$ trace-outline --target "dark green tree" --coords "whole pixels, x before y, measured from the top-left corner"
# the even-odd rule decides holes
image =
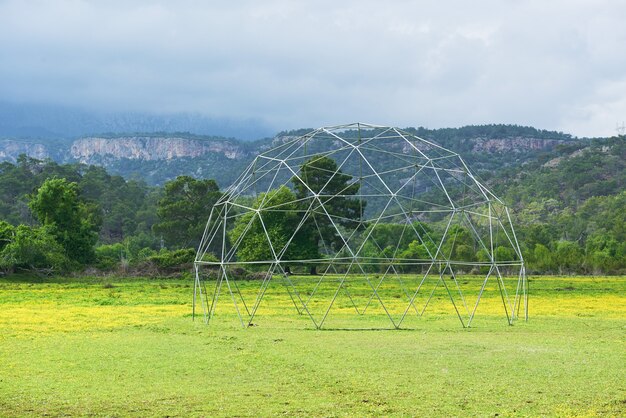
[[[571,273],[579,270],[583,262],[583,254],[581,249],[577,243],[572,241],[561,240],[556,243],[555,256],[559,274]]]
[[[89,201],[96,203],[100,208],[102,220],[102,226],[100,232],[100,241],[104,243],[118,242],[141,231],[147,231],[143,227],[139,228],[140,223],[144,221],[148,190],[148,186],[143,181],[126,180],[120,176],[108,174],[103,167],[88,166],[82,170],[82,177],[79,182],[79,186],[82,197]],[[150,209],[156,216],[156,205],[151,205]]]
[[[222,195],[216,182],[210,179],[200,180],[187,176],[180,176],[165,184],[163,197],[159,201],[157,207],[157,214],[159,221],[153,226],[153,230],[156,235],[162,236],[167,245],[174,248],[183,248],[196,247],[200,240],[212,207]]]
[[[291,179],[294,186],[295,194],[297,199],[302,199],[315,195],[319,195],[319,203],[314,201],[312,215],[309,223],[311,227],[319,228],[320,233],[326,245],[338,249],[342,247],[343,243],[333,223],[340,226],[354,228],[358,227],[364,211],[366,202],[362,200],[349,197],[356,195],[359,191],[360,185],[357,181],[351,183],[352,177],[337,170],[337,163],[331,158],[324,156],[314,156],[300,166],[300,175]],[[308,208],[310,201],[300,203]]]
[[[97,211],[92,205],[87,205],[79,199],[78,184],[60,178],[53,178],[45,181],[28,203],[35,216],[43,226],[48,227],[49,232],[64,249],[67,256],[71,261],[81,264],[86,264],[94,260],[94,246],[97,240],[97,233],[99,229]]]
[[[555,271],[554,256],[552,252],[551,252],[549,248],[542,244],[538,242],[535,246],[532,252],[529,252],[529,266],[532,270],[537,271],[542,273],[551,272]]]
[[[260,195],[252,206],[259,211],[249,212],[238,218],[233,229],[230,234],[230,242],[237,242],[241,238],[237,251],[237,257],[241,261],[275,260],[275,255],[271,248],[281,260],[301,260],[319,258],[319,252],[315,236],[305,229],[296,230],[304,214],[291,190],[284,185],[279,188]],[[283,249],[289,243],[287,248],[283,253]]]
[[[475,261],[476,257],[476,250],[477,250],[475,241],[469,230],[459,225],[454,225],[449,228],[446,241],[442,247],[442,255],[451,260],[462,261]]]
[[[350,197],[358,193],[360,186],[359,182],[351,182],[352,177],[339,170],[335,160],[325,156],[314,156],[301,165],[299,176],[294,176],[291,180],[294,186],[295,196],[298,200],[317,195],[319,200],[313,203],[311,214],[304,226],[303,231],[311,235],[317,246],[322,246],[336,250],[341,249],[344,243],[337,231],[338,227],[356,228],[361,226],[360,222],[366,204],[363,200]],[[299,204],[303,210],[309,209],[310,199],[302,200]],[[315,266],[310,273],[315,274]]]

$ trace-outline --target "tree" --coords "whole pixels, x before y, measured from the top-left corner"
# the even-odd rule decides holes
[[[411,260],[427,260],[431,259],[431,254],[434,255],[436,251],[434,248],[428,248],[428,245],[424,245],[418,240],[413,240],[408,244],[407,248],[398,254],[398,259]],[[424,266],[407,265],[404,270],[409,270],[413,271],[418,270],[423,271]]]
[[[398,253],[407,248],[410,243],[415,239],[415,234],[411,225],[408,225],[396,223],[386,223],[381,222],[369,225],[363,235],[367,237],[369,236],[369,240],[374,241],[376,246],[382,250],[391,247],[392,253],[397,251]]]
[[[241,261],[275,260],[275,255],[281,259],[290,260],[302,260],[319,258],[319,252],[315,238],[304,229],[297,230],[303,215],[294,195],[285,185],[279,188],[260,195],[252,206],[259,211],[249,212],[238,218],[231,233],[231,242],[236,242],[242,238],[237,251],[237,257]],[[288,248],[282,253],[283,249],[289,243]]]
[[[46,225],[38,228],[34,228],[24,225],[20,225],[16,227],[11,235],[10,240],[0,251],[0,269],[8,272],[12,272],[16,269],[39,270],[51,271],[52,270],[62,271],[67,269],[70,264],[70,262],[65,253],[65,249],[56,240],[53,234],[53,227]]]
[[[83,169],[82,176],[79,182],[80,194],[84,199],[97,203],[101,211],[102,219],[102,225],[100,231],[100,241],[106,243],[117,242],[137,233],[138,226],[145,214],[144,208],[147,201],[148,186],[143,181],[127,180],[117,175],[111,175],[102,167],[89,166]],[[156,204],[150,208],[156,216]]]
[[[586,254],[586,259],[585,264],[589,266],[594,273],[598,273],[611,271],[615,271],[625,266],[626,244],[620,242],[609,234],[605,233],[597,233],[587,239],[585,250]]]
[[[454,225],[449,228],[446,241],[442,248],[443,255],[451,260],[460,261],[475,261],[476,257],[476,251],[475,247],[476,243],[472,235],[469,230],[459,225]]]
[[[539,243],[535,245],[535,246],[531,254],[531,259],[529,263],[534,270],[544,273],[554,270],[554,257],[552,253],[545,245]]]
[[[8,244],[12,242],[15,234],[15,228],[10,224],[4,221],[0,220],[0,251],[2,251]]]
[[[160,221],[153,226],[154,233],[161,236],[170,247],[180,248],[197,247],[206,224],[206,220],[213,206],[222,195],[217,184],[214,180],[198,180],[188,176],[180,176],[164,185],[164,195],[157,205],[157,215]]]
[[[317,246],[322,245],[335,250],[340,250],[344,243],[337,231],[338,226],[353,228],[361,226],[360,222],[366,203],[361,199],[356,199],[349,197],[358,193],[360,186],[358,182],[350,183],[352,177],[341,172],[334,160],[325,156],[314,156],[301,165],[299,176],[294,176],[291,180],[294,186],[296,199],[300,200],[317,194],[319,201],[313,203],[311,215],[303,226],[303,231],[311,235],[311,239],[315,241]],[[309,210],[310,200],[303,200],[298,204],[302,210]],[[312,274],[316,273],[314,265],[311,269]]]
[[[29,195],[35,190],[42,186],[47,179],[55,177],[78,183],[78,192],[81,201],[85,206],[92,205],[88,212],[95,217],[97,215],[101,220],[94,218],[95,223],[100,226],[100,241],[106,243],[116,242],[139,232],[151,232],[151,228],[156,218],[156,195],[161,189],[151,189],[141,180],[126,180],[120,176],[108,174],[104,168],[79,164],[67,164],[61,165],[49,160],[38,160],[22,155],[18,158],[16,165],[6,162],[0,163],[0,218],[13,225],[24,224],[33,225],[36,221],[28,205]]]
[[[53,178],[45,181],[29,202],[29,206],[36,217],[62,247],[70,260],[84,265],[94,260],[94,246],[97,240],[97,232],[99,227],[94,207],[80,201],[77,184],[61,178]]]
[[[563,274],[564,272],[571,273],[581,268],[583,260],[583,255],[582,251],[577,243],[572,241],[561,240],[556,244],[555,258],[558,266],[559,274]]]

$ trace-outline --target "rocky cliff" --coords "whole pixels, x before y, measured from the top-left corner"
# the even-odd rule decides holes
[[[37,159],[51,158],[60,162],[78,161],[84,163],[91,163],[121,159],[145,161],[171,160],[181,158],[199,158],[211,155],[224,157],[231,160],[247,159],[269,148],[294,138],[293,136],[286,135],[275,138],[271,143],[267,141],[256,144],[221,138],[207,139],[198,139],[175,136],[125,136],[109,138],[105,137],[86,137],[71,141],[58,142],[54,144],[5,139],[0,141],[0,161],[14,162],[21,153]],[[550,150],[563,141],[556,139],[546,139],[527,137],[484,138],[475,137],[464,139],[471,144],[470,148],[472,153],[500,153]],[[455,150],[455,146],[451,143],[450,149]]]
[[[108,158],[152,161],[157,160],[169,160],[188,157],[193,158],[200,157],[210,154],[221,154],[229,159],[243,159],[247,154],[240,143],[227,140],[200,140],[176,137],[147,137],[129,136],[113,138],[91,137],[82,138],[73,142],[70,148],[70,155],[72,159],[85,163],[100,161],[103,157]]]
[[[563,141],[554,139],[546,139],[522,137],[510,137],[506,138],[497,138],[493,139],[477,138],[469,139],[473,143],[472,152],[487,152],[491,153],[506,152],[522,152],[543,150],[547,150],[552,148]]]
[[[7,161],[15,163],[19,155],[23,154],[38,159],[43,159],[48,158],[51,156],[47,148],[44,144],[37,143],[33,143],[11,140],[0,140],[0,161]]]
[[[128,177],[142,178],[150,184],[160,184],[179,175],[184,174],[216,179],[222,187],[229,185],[249,162],[258,154],[299,136],[305,133],[301,130],[282,133],[271,139],[248,142],[232,139],[181,134],[163,135],[156,134],[122,135],[113,137],[97,136],[82,137],[78,139],[32,140],[0,139],[0,161],[15,162],[21,153],[39,159],[50,158],[59,163],[78,162],[105,166],[110,172]],[[551,150],[561,143],[579,141],[563,134],[539,131],[535,129],[504,125],[428,130],[422,128],[415,130],[416,134],[462,155],[466,161],[479,170],[494,172],[504,166],[522,164],[539,153]],[[321,145],[310,152],[325,152]],[[408,149],[399,149],[395,152],[408,152]]]

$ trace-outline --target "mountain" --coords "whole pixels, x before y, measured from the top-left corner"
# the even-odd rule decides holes
[[[253,141],[245,141],[219,136],[207,136],[184,133],[167,134],[163,133],[116,134],[82,136],[76,139],[0,139],[0,160],[14,162],[21,153],[40,159],[49,158],[60,163],[78,162],[103,166],[113,173],[125,176],[144,179],[150,184],[159,184],[183,174],[215,179],[222,188],[228,186],[255,156],[274,145],[310,131],[310,128],[302,130],[281,132],[274,137]],[[405,130],[432,141],[459,153],[484,180],[507,167],[517,167],[565,144],[582,144],[589,140],[574,139],[567,134],[511,125],[486,125],[430,130],[423,128],[406,128]]]
[[[585,143],[570,143],[559,146],[554,152],[541,155],[534,161],[530,161],[522,167],[501,171],[500,177],[496,183],[499,190],[510,197],[520,207],[532,201],[551,199],[558,200],[564,206],[575,208],[591,197],[604,196],[621,192],[626,189],[626,137],[614,137],[613,138],[595,139]]]
[[[626,136],[596,139],[584,143],[572,143],[559,146],[555,151],[541,155],[521,166],[507,168],[499,171],[499,175],[491,181],[494,191],[510,205],[526,261],[531,265],[533,271],[549,271],[563,273],[579,272],[599,274],[605,273],[622,274],[626,272],[626,182]]]
[[[459,153],[483,182],[509,205],[519,241],[530,273],[564,273],[625,274],[626,267],[626,137],[583,139],[573,138],[566,134],[510,125],[488,125],[436,130],[405,128],[420,136]],[[101,209],[103,220],[101,238],[106,244],[123,240],[139,249],[148,245],[155,249],[159,247],[159,237],[153,235],[151,227],[158,218],[156,207],[165,189],[148,185],[161,185],[179,175],[216,179],[221,189],[231,184],[257,154],[310,130],[280,132],[276,137],[255,141],[244,141],[221,137],[185,134],[157,134],[93,135],[76,138],[38,139],[10,138],[0,139],[0,160],[9,161],[0,164],[0,218],[14,224],[34,222],[27,203],[32,192],[49,177],[62,177],[78,183],[85,198]],[[420,190],[430,202],[444,197],[438,188]],[[310,144],[309,153],[324,152],[325,142]],[[382,209],[369,200],[366,210],[373,211]],[[387,154],[371,155],[382,165]],[[20,154],[27,154],[43,161],[20,158]],[[389,148],[389,152],[397,155],[405,150]],[[127,180],[110,174],[122,174]],[[349,130],[345,135],[358,135]],[[436,218],[431,225],[438,227]]]

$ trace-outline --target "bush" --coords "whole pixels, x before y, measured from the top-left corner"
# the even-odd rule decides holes
[[[139,261],[145,260],[149,258],[158,254],[158,252],[150,248],[143,248],[138,251],[136,258]]]
[[[14,235],[9,243],[5,245],[0,254],[0,269],[9,272],[20,269],[50,273],[54,271],[61,272],[67,271],[71,268],[73,263],[69,260],[65,254],[64,248],[58,243],[50,232],[48,226],[34,228],[24,225],[20,225],[14,229]]]
[[[126,256],[131,262],[143,260],[157,253],[156,249],[160,247],[155,237],[145,233],[140,233],[140,234],[128,237],[124,239],[123,243],[126,249],[127,254]]]
[[[0,221],[0,252],[14,239],[15,231],[15,227],[8,223],[4,221]]]
[[[250,273],[249,271],[241,267],[233,267],[228,269],[227,273],[229,278],[241,280],[248,280]]]
[[[267,275],[267,272],[252,272],[247,275],[247,280],[264,280]]]
[[[162,249],[158,254],[148,257],[147,260],[155,264],[157,268],[166,270],[179,269],[182,267],[186,268],[195,261],[196,250],[189,248],[185,248],[187,249],[171,250]]]
[[[107,270],[113,270],[118,266],[122,259],[126,258],[125,249],[124,245],[121,243],[114,243],[116,244],[104,245],[95,248],[96,262],[96,267],[100,269]]]

